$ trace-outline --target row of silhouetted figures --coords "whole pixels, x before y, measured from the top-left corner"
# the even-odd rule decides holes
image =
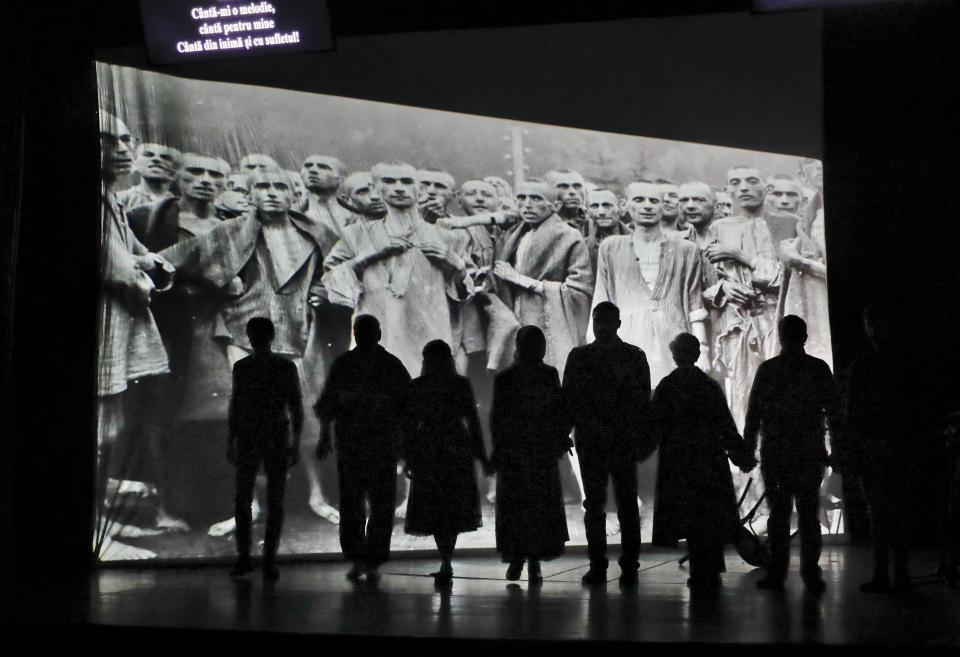
[[[543,362],[547,342],[539,327],[526,326],[517,331],[515,362],[495,377],[490,423],[493,450],[487,455],[470,381],[457,374],[449,345],[437,339],[423,347],[422,375],[412,381],[400,361],[380,346],[380,322],[368,314],[354,321],[355,347],[335,360],[315,409],[322,423],[317,458],[327,458],[335,440],[340,492],[340,541],[344,557],[352,563],[347,579],[377,582],[380,567],[389,557],[396,493],[396,466],[402,460],[410,486],[405,532],[434,537],[441,561],[435,582],[449,585],[453,576],[452,560],[458,535],[482,526],[475,463],[498,480],[494,531],[508,580],[519,580],[526,564],[530,583],[542,582],[541,562],[560,556],[569,537],[559,474],[559,458],[576,443],[585,488],[584,517],[590,566],[582,582],[598,586],[608,581],[605,522],[608,482],[612,484],[621,533],[620,585],[637,585],[640,547],[640,516],[637,498],[637,464],[659,449],[652,543],[670,547],[685,538],[689,554],[691,588],[716,589],[724,569],[724,546],[734,540],[740,522],[728,460],[745,472],[757,466],[757,443],[770,512],[768,528],[770,558],[758,587],[781,591],[788,573],[791,511],[796,504],[801,547],[801,577],[808,590],[821,593],[819,491],[827,465],[862,482],[873,524],[874,575],[860,590],[880,592],[908,588],[906,476],[911,434],[909,405],[893,402],[901,396],[902,369],[885,354],[891,337],[884,311],[877,305],[865,311],[865,327],[874,349],[853,366],[844,410],[828,364],[803,352],[807,326],[799,316],[784,316],[779,325],[781,354],[762,363],[753,382],[743,436],[738,431],[719,385],[695,366],[701,347],[695,336],[682,332],[670,344],[676,367],[652,392],[645,352],[618,338],[619,309],[606,301],[593,310],[595,342],[571,350],[562,383],[556,369]],[[251,572],[251,504],[256,474],[262,463],[267,475],[267,515],[263,559],[263,576],[277,578],[275,557],[282,529],[285,470],[297,461],[303,411],[295,364],[269,350],[275,328],[267,318],[253,318],[246,327],[255,354],[237,362],[233,371],[228,458],[236,467],[237,577]],[[893,547],[893,579],[888,571],[888,545]]]

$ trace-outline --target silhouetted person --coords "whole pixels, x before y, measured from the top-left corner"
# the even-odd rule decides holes
[[[616,333],[621,324],[618,306],[608,301],[597,305],[592,312],[595,341],[570,351],[564,375],[563,388],[565,408],[571,414],[585,491],[584,518],[591,569],[581,578],[584,584],[604,584],[607,580],[606,535],[605,508],[608,480],[612,480],[621,534],[621,583],[628,584],[636,583],[640,545],[640,516],[638,502],[637,461],[649,457],[656,445],[650,433],[650,373],[645,354],[640,348],[622,341]]]
[[[396,469],[399,451],[400,413],[411,380],[401,361],[378,344],[381,336],[379,320],[370,315],[361,315],[355,318],[353,330],[356,347],[338,357],[331,366],[324,389],[314,408],[321,421],[321,435],[316,457],[324,459],[331,450],[331,425],[336,437],[340,506],[340,541],[344,557],[354,563],[347,576],[353,582],[365,573],[370,582],[379,580],[378,566],[388,559],[396,496]],[[369,502],[369,517],[364,506]]]
[[[513,582],[520,578],[525,560],[529,562],[529,581],[536,583],[541,582],[540,561],[554,558],[562,554],[568,535],[559,473],[558,460],[570,446],[569,433],[570,427],[562,408],[562,396],[559,376],[556,369],[543,363],[547,340],[539,328],[528,324],[516,332],[516,362],[495,377],[492,409],[490,422],[493,447],[490,463],[497,474],[496,521],[496,547],[504,562],[510,563],[505,577]]]
[[[686,538],[690,561],[690,577],[687,584],[692,588],[714,588],[720,585],[720,573],[725,571],[723,546],[735,538],[738,524],[738,514],[733,482],[728,463],[728,455],[745,472],[757,465],[753,454],[747,452],[719,384],[694,365],[700,356],[699,338],[683,332],[671,342],[670,347],[677,368],[663,379],[655,391],[652,404],[654,425],[659,437],[660,458],[657,473],[653,536],[654,545],[673,546],[679,538]]]
[[[286,470],[298,461],[300,437],[303,424],[303,413],[298,371],[292,361],[271,351],[275,330],[272,321],[264,317],[254,317],[247,322],[246,332],[255,353],[236,362],[233,368],[233,388],[229,410],[229,431],[227,460],[236,467],[235,519],[238,560],[231,574],[237,576],[251,572],[251,510],[256,474],[262,462],[267,476],[267,517],[263,553],[263,573],[265,578],[274,579],[278,576],[275,559],[283,523]]]
[[[424,347],[422,375],[413,381],[402,419],[407,423],[405,442],[402,454],[411,483],[404,531],[409,534],[434,537],[441,559],[440,570],[433,574],[438,583],[448,583],[453,575],[451,560],[459,533],[473,531],[482,526],[478,491],[474,466],[475,460],[488,467],[476,402],[468,379],[457,374],[450,346],[441,340],[433,340]]]
[[[789,564],[790,522],[792,504],[795,498],[801,541],[801,575],[809,590],[820,593],[825,587],[818,564],[822,543],[819,519],[819,490],[828,460],[825,442],[825,430],[828,426],[835,434],[839,428],[839,397],[832,373],[825,362],[805,353],[803,347],[807,337],[805,321],[794,315],[788,315],[778,322],[781,354],[762,363],[757,372],[750,393],[744,434],[748,453],[753,454],[759,432],[763,437],[760,462],[770,510],[768,525],[771,560],[766,577],[757,582],[759,588],[782,590]]]
[[[892,310],[879,304],[871,304],[863,312],[863,325],[872,348],[852,364],[848,375],[846,410],[849,429],[842,447],[840,468],[845,475],[858,477],[870,511],[871,533],[874,555],[873,579],[861,586],[863,592],[885,592],[890,590],[888,545],[892,545],[894,554],[894,588],[904,589],[909,586],[907,563],[907,537],[909,517],[908,484],[917,436],[918,408],[909,398],[912,387],[918,383],[916,375],[911,373],[905,355],[898,352]]]

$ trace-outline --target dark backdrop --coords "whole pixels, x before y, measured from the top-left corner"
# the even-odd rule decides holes
[[[857,315],[865,302],[883,297],[899,304],[910,327],[909,340],[926,377],[919,383],[942,406],[956,405],[956,320],[958,224],[954,191],[957,165],[951,147],[955,110],[944,101],[955,93],[960,69],[951,39],[959,12],[949,3],[902,3],[784,16],[755,16],[742,12],[744,2],[719,3],[732,11],[695,18],[665,15],[701,11],[703,3],[637,3],[596,1],[568,9],[558,2],[548,14],[532,2],[463,2],[331,2],[336,52],[217,62],[161,69],[178,75],[301,89],[531,121],[824,157],[834,341],[838,367],[843,367],[862,346]],[[0,177],[3,219],[0,271],[3,275],[3,383],[2,562],[8,574],[43,570],[54,579],[83,572],[89,554],[94,444],[92,384],[95,360],[98,151],[93,61],[97,47],[108,62],[145,66],[136,3],[116,1],[53,9],[34,3],[16,2],[5,28]],[[917,481],[934,481],[935,460],[918,475]],[[625,22],[568,23],[608,18]],[[430,32],[359,36],[415,30]]]

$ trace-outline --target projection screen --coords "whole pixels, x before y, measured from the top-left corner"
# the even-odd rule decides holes
[[[301,459],[287,474],[285,526],[279,554],[338,554],[337,458],[314,459],[320,425],[312,410],[333,359],[351,346],[351,318],[362,312],[379,316],[385,346],[417,378],[425,342],[440,338],[450,344],[459,371],[471,378],[488,449],[492,374],[510,365],[518,326],[536,322],[548,336],[547,362],[562,371],[570,347],[593,340],[589,309],[606,298],[622,308],[621,338],[645,350],[654,387],[674,367],[667,344],[679,331],[702,333],[706,347],[698,364],[722,386],[741,432],[750,383],[759,363],[780,351],[774,325],[785,314],[801,315],[808,323],[807,352],[832,364],[827,295],[821,162],[802,157],[508,120],[302,92],[187,79],[100,62],[97,72],[101,118],[112,113],[129,129],[130,162],[119,162],[119,178],[104,188],[100,354],[98,377],[98,493],[95,550],[102,561],[225,557],[234,554],[234,471],[226,456],[232,364],[250,352],[242,326],[252,316],[268,316],[279,329],[275,349],[297,363],[305,411]],[[403,260],[423,245],[406,238],[380,249],[372,237],[402,200],[369,175],[379,162],[412,179],[417,221],[427,222],[464,267],[442,270],[444,286],[426,284],[434,259]],[[633,250],[604,247],[605,243],[630,245],[637,225],[651,221],[649,210],[659,219],[662,242],[681,241],[699,249],[696,280],[678,280],[664,259],[634,263]],[[289,186],[290,220],[303,240],[283,245],[260,231],[251,185],[263,171],[281,171]],[[517,188],[530,183],[550,193],[557,213],[549,219],[577,231],[570,245],[518,238]],[[585,545],[581,486],[575,452],[560,462],[570,545]],[[460,537],[459,547],[494,547],[495,482],[477,468],[483,527]],[[434,549],[432,538],[404,534],[403,520],[407,483],[398,466],[393,551]],[[642,538],[650,541],[657,456],[639,465]],[[493,269],[500,260],[535,283],[536,304],[503,292],[511,283]],[[763,494],[758,471],[746,476],[731,465],[738,496],[749,486],[740,511],[745,514]],[[830,477],[824,487],[823,532],[843,532]],[[266,276],[251,281],[249,261],[255,251],[272,263]],[[741,303],[723,295],[725,279],[747,286],[748,301]],[[709,257],[710,243],[747,255],[747,261]],[[752,527],[763,534],[767,514],[761,502]],[[254,513],[264,510],[264,485],[258,481]],[[618,542],[615,515],[608,508],[610,542]],[[262,512],[254,525],[254,544],[263,537]],[[157,266],[154,252],[182,265]],[[131,265],[129,280],[120,271],[124,262]]]

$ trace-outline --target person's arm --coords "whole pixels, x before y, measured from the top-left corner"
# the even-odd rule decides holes
[[[488,459],[483,440],[483,435],[474,394],[472,388],[468,379],[462,379],[463,388],[462,397],[463,412],[470,443],[470,450],[475,459],[481,462],[484,466],[485,471],[488,467]]]
[[[656,448],[658,439],[658,432],[653,414],[652,403],[651,376],[646,356],[642,351],[638,353],[636,375],[639,379],[638,420],[639,441],[636,459],[643,460],[650,456]]]
[[[762,427],[762,422],[764,413],[766,386],[766,369],[762,364],[756,374],[750,390],[747,409],[744,434],[745,450],[751,454],[756,451],[759,431]]]
[[[842,444],[843,422],[841,410],[841,401],[835,378],[825,363],[821,367],[820,379],[821,395],[823,400],[824,418],[830,434],[831,453],[838,442]]]
[[[504,395],[503,391],[502,380],[500,376],[495,376],[493,384],[493,388],[492,401],[489,420],[492,447],[489,462],[490,471],[495,471],[499,468],[503,447],[502,442],[504,413],[508,411],[505,405],[507,400],[502,399]]]
[[[519,214],[515,211],[506,210],[496,212],[480,213],[470,216],[452,216],[442,217],[437,220],[437,225],[449,229],[464,229],[476,226],[489,226],[508,227],[515,223],[520,219]]]
[[[286,361],[289,365],[287,377],[288,400],[287,404],[291,420],[292,440],[289,450],[288,465],[292,467],[299,459],[299,452],[303,423],[303,405],[298,373],[295,365],[290,361]]]
[[[324,388],[313,408],[315,413],[320,421],[320,435],[316,451],[316,457],[322,460],[331,452],[332,444],[331,428],[334,424],[338,413],[338,391],[340,384],[342,361],[338,358],[331,366]]]
[[[228,424],[227,457],[228,464],[236,464],[236,454],[237,432],[239,428],[239,424],[242,392],[241,394],[241,379],[238,375],[238,369],[236,363],[232,370],[232,389],[228,412]]]

